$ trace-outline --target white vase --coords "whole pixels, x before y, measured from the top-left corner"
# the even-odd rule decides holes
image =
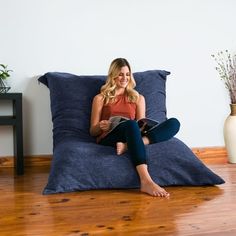
[[[228,162],[231,163],[236,163],[236,104],[230,104],[231,112],[231,114],[229,115],[225,121],[224,126],[224,136],[225,144],[228,156]]]

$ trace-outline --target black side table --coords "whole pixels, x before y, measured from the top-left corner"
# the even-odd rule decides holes
[[[23,145],[23,130],[22,109],[22,93],[0,93],[0,100],[10,100],[12,101],[13,111],[13,115],[11,116],[0,116],[0,125],[11,126],[13,126],[14,149],[14,165],[17,175],[23,175],[24,173],[24,166]]]

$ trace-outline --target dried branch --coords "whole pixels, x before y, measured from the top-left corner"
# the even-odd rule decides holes
[[[216,55],[211,55],[214,59],[215,60],[217,65],[215,68],[218,72],[220,76],[220,79],[224,82],[225,86],[229,92],[230,98],[231,103],[234,104],[236,103],[236,55],[234,54],[235,55],[230,54],[228,50],[218,52]]]

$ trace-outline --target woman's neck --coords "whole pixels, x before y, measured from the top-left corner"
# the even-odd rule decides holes
[[[120,89],[116,89],[115,94],[116,96],[120,95],[124,95],[125,93],[125,89],[121,88]]]

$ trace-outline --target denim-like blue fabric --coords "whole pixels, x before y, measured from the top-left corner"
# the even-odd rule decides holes
[[[79,138],[79,140],[93,142],[94,138],[90,136],[89,132],[91,108],[92,101],[94,96],[99,93],[101,87],[105,82],[107,76],[79,76],[67,73],[54,72],[50,72],[39,78],[39,81],[46,85],[50,90],[51,110],[52,114],[54,146],[64,138],[64,137],[73,135]],[[148,71],[144,72],[133,73],[137,84],[136,89],[145,96],[146,102],[146,116],[154,120],[163,121],[166,119],[165,91],[166,77],[170,73],[166,71]]]
[[[100,88],[105,82],[107,76],[79,76],[67,73],[53,72],[49,72],[39,78],[39,81],[48,86],[50,93],[51,108],[53,127],[53,140],[54,144],[53,159],[47,185],[42,194],[47,194],[67,192],[83,190],[99,189],[139,188],[139,179],[128,152],[121,156],[117,156],[114,148],[96,144],[94,138],[89,135],[91,107],[93,97],[99,92]],[[159,184],[163,186],[178,185],[214,185],[224,183],[224,180],[214,173],[201,162],[185,144],[176,138],[170,140],[146,146],[148,168],[153,179]],[[153,70],[151,71],[139,72],[134,74],[137,85],[136,89],[145,96],[146,102],[147,117],[160,121],[166,120],[166,77],[171,73],[161,70]]]

